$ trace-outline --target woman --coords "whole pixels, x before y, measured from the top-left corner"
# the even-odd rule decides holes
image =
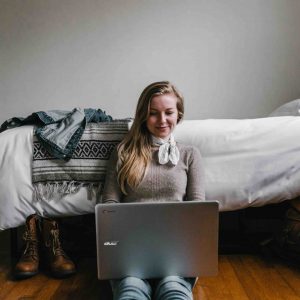
[[[195,147],[182,145],[175,142],[173,132],[176,126],[183,118],[184,110],[183,97],[175,87],[168,81],[154,82],[144,89],[139,99],[133,124],[128,134],[113,153],[108,167],[106,181],[103,194],[103,203],[120,202],[144,202],[205,200],[204,183],[204,173],[200,153]],[[152,295],[156,299],[192,299],[192,289],[195,279],[170,276],[159,280],[144,280],[132,277],[112,281],[114,299],[151,299]]]

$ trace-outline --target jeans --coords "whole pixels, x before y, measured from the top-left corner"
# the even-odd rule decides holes
[[[111,284],[113,292],[113,300],[149,300],[153,299],[158,300],[189,300],[193,299],[192,290],[195,279],[193,278],[185,278],[177,276],[170,276],[157,280],[145,280],[134,277],[127,277],[120,280],[112,280]]]

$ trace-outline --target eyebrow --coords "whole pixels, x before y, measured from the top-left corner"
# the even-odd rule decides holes
[[[172,110],[176,109],[176,107],[172,108],[174,107],[170,108],[166,108],[165,110],[167,111],[168,110]],[[152,108],[150,106],[150,110],[153,110],[158,111],[158,109]]]

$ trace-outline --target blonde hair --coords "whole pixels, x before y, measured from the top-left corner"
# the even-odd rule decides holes
[[[177,98],[177,104],[178,116],[177,123],[180,122],[184,114],[184,98],[174,85],[167,81],[162,81],[160,82],[154,82],[145,88],[139,98],[137,105],[134,121],[130,130],[118,147],[118,168],[117,166],[118,181],[122,191],[126,196],[127,192],[126,187],[133,189],[137,187],[142,180],[151,159],[151,135],[147,128],[146,122],[149,116],[151,100],[156,96],[167,94],[174,94]]]

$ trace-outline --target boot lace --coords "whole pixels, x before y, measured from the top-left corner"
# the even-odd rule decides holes
[[[53,235],[53,239],[52,250],[54,255],[57,256],[62,256],[66,257],[66,255],[63,249],[62,248],[61,243],[59,239],[59,230],[57,229],[52,229],[51,232],[52,237]]]
[[[23,254],[25,255],[23,256],[31,256],[35,258],[37,258],[37,246],[38,242],[36,237],[33,233],[29,231],[25,231],[23,235],[23,239],[24,239],[26,243],[26,247]]]

